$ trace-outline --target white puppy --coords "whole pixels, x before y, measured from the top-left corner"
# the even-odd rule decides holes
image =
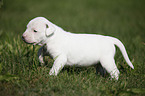
[[[41,63],[44,63],[43,58],[44,54],[50,54],[50,56],[52,56],[55,61],[49,73],[51,75],[57,75],[62,68],[66,65],[86,66],[88,66],[96,64],[100,62],[102,66],[106,69],[109,74],[110,72],[111,77],[116,79],[117,81],[119,77],[119,71],[116,66],[115,63],[114,59],[115,51],[115,45],[117,45],[121,51],[125,60],[132,69],[134,69],[134,67],[130,61],[124,46],[119,40],[113,37],[107,36],[98,35],[90,34],[76,34],[64,31],[63,29],[57,26],[46,19],[47,18],[42,17],[38,17],[33,19],[28,23],[26,31],[23,34],[22,38],[25,42],[34,44],[38,44],[42,46],[38,51],[39,59]]]

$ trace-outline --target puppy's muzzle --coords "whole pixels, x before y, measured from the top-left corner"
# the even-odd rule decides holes
[[[31,44],[29,43],[25,40],[25,36],[23,36],[21,37],[24,42],[28,44]]]

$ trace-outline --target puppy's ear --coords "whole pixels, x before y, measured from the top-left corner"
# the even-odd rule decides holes
[[[46,33],[45,31],[46,37],[49,37],[53,35],[55,31],[55,27],[54,27],[50,25],[50,27],[47,23],[46,26]]]

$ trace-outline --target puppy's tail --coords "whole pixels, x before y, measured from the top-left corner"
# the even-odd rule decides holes
[[[125,60],[132,69],[134,69],[134,67],[130,60],[129,61],[129,57],[128,56],[125,48],[121,41],[116,38],[113,38],[113,43],[118,46]]]

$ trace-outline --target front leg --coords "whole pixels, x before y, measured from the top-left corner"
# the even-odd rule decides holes
[[[57,75],[64,66],[66,64],[67,60],[66,56],[65,55],[62,55],[58,56],[54,62],[54,63],[49,73],[49,75]]]
[[[43,64],[44,64],[44,59],[43,61],[44,55],[45,51],[44,53],[45,49],[44,51],[44,46],[42,47],[38,50],[38,58],[40,63]]]

